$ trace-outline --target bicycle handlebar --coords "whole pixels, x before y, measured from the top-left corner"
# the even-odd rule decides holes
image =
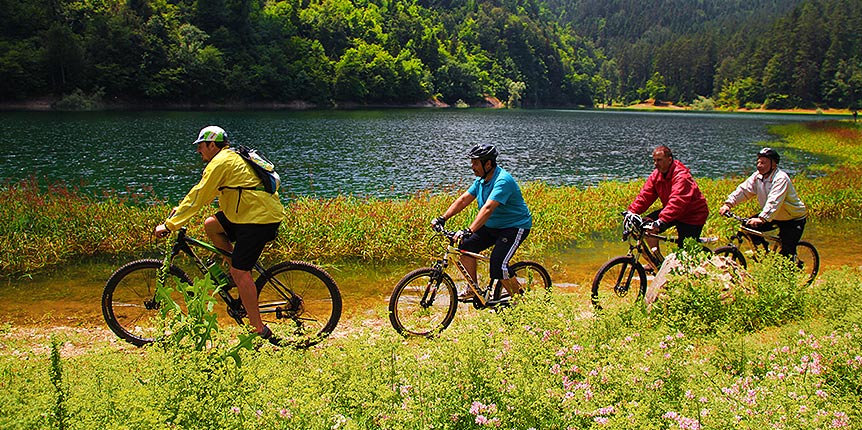
[[[432,228],[435,232],[439,233],[450,240],[454,240],[454,236],[455,236],[457,232],[448,230],[439,225],[433,225]]]
[[[747,218],[741,217],[735,214],[731,211],[727,211],[724,215],[725,217],[734,219],[738,221],[744,225],[746,225],[750,218]]]

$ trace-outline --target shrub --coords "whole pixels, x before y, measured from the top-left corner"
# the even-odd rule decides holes
[[[711,111],[715,110],[715,104],[713,99],[702,96],[698,96],[696,100],[692,102],[691,107],[693,110],[700,111]]]
[[[680,331],[701,335],[715,334],[723,330],[750,332],[800,319],[805,316],[809,292],[804,286],[803,274],[792,261],[776,253],[760,254],[757,261],[749,262],[749,276],[743,278],[742,285],[734,285],[730,294],[722,290],[723,286],[715,283],[716,277],[693,273],[679,273],[670,278],[666,288],[666,295],[653,306],[655,318]],[[716,271],[714,267],[706,266],[708,270]]]

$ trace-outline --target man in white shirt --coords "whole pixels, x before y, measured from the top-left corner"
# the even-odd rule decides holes
[[[720,214],[724,215],[735,205],[756,196],[762,211],[748,220],[748,226],[757,230],[762,231],[778,228],[781,241],[780,254],[791,257],[796,256],[796,247],[803,233],[808,213],[806,206],[800,199],[787,173],[778,168],[780,157],[774,149],[766,147],[759,151],[757,157],[757,170],[731,193],[719,210]]]

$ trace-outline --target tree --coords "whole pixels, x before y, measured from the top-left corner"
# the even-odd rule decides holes
[[[659,103],[664,96],[666,92],[665,79],[659,72],[655,72],[652,76],[646,83],[645,88],[645,92],[648,98],[654,99],[655,103]]]

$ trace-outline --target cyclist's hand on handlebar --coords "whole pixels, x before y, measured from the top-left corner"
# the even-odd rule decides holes
[[[730,213],[731,207],[726,203],[719,208],[719,214],[725,216],[729,216],[731,215],[727,215]]]
[[[650,222],[643,225],[644,230],[647,230],[654,234],[656,234],[660,232],[663,223],[659,220],[655,220],[657,221]]]
[[[473,234],[473,232],[469,227],[455,233],[453,237],[453,239],[460,241],[462,241]]]
[[[163,238],[169,235],[171,233],[170,232],[164,224],[160,224],[155,228],[154,233],[155,237]]]
[[[432,228],[437,231],[444,229],[446,220],[444,217],[440,216],[432,220],[431,223]]]
[[[758,217],[753,217],[746,220],[745,224],[752,227],[757,227],[765,223],[766,222],[762,219]]]

